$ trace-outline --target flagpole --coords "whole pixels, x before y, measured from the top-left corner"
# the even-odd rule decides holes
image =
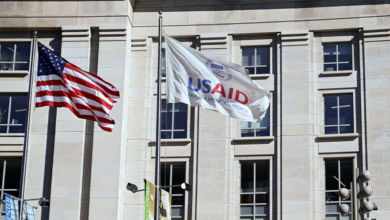
[[[162,11],[160,11],[159,14],[159,20],[158,53],[158,67],[157,82],[157,102],[156,125],[156,140],[155,163],[155,182],[156,188],[155,205],[154,212],[155,210],[154,220],[159,220],[160,216],[160,181],[160,158],[161,136],[161,121],[160,117],[161,107],[161,59],[162,37]]]
[[[30,74],[29,81],[28,98],[27,119],[25,123],[26,123],[26,128],[24,140],[23,156],[22,165],[21,180],[19,198],[20,196],[19,205],[19,220],[23,220],[23,205],[24,201],[25,181],[26,176],[27,158],[27,154],[29,139],[30,126],[31,116],[31,106],[33,102],[32,98],[33,96],[32,91],[34,79],[34,66],[36,49],[37,35],[37,31],[34,31],[33,34],[32,49],[30,65]]]

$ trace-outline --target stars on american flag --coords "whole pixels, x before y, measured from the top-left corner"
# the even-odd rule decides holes
[[[38,73],[38,75],[43,75],[56,74],[62,77],[62,73],[67,61],[63,59],[47,48],[40,43],[39,42],[40,57],[39,55],[40,63]]]

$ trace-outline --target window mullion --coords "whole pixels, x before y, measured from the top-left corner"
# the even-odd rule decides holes
[[[173,185],[172,184],[173,172],[172,173],[173,168],[173,164],[170,164],[170,175],[169,186]],[[172,195],[172,187],[171,188],[170,186],[169,191]]]
[[[15,70],[16,53],[17,45],[18,44],[14,44],[14,50],[13,63],[12,62],[13,69],[11,70]]]
[[[9,110],[8,114],[7,127],[7,133],[9,133],[9,126],[11,122],[10,123],[11,117],[10,118],[11,113],[11,109],[12,97],[10,94],[9,103]]]
[[[338,54],[339,56],[338,48],[338,44],[336,44],[336,61],[337,71],[339,71],[339,59]]]
[[[340,111],[339,105],[340,107],[339,102],[339,94],[337,97],[337,120],[338,134],[340,134],[340,112],[339,109]]]
[[[173,140],[174,138],[173,134],[174,135],[173,131],[174,129],[174,120],[175,116],[174,111],[175,107],[175,103],[172,103],[172,119],[171,132],[171,136]]]
[[[255,57],[254,62],[254,74],[257,74],[256,68],[257,62],[257,55],[256,57],[257,53],[257,49],[255,46],[254,51],[254,59]]]

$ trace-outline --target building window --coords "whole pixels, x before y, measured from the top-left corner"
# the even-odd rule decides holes
[[[165,100],[163,100],[161,106],[161,139],[178,139],[187,137],[187,105],[182,103],[169,103]]]
[[[353,159],[333,159],[331,160],[325,160],[325,200],[326,220],[351,220],[351,215],[343,216],[339,214],[338,209],[339,205],[344,204],[351,206],[351,202],[350,198],[344,201],[341,200],[338,195],[338,191],[342,188],[346,188],[351,191],[350,185],[353,180]]]
[[[241,124],[241,137],[253,137],[266,136],[270,136],[270,106],[267,110],[266,114],[262,120],[263,121],[257,122],[252,122],[242,121]]]
[[[30,44],[31,43],[0,43],[0,71],[26,70],[30,69],[29,68],[30,45]]]
[[[241,162],[241,178],[240,201],[240,220],[268,220],[269,212],[269,175],[270,177],[269,168],[269,161],[257,161],[255,162]]]
[[[17,157],[13,158],[0,158],[0,180],[1,198],[4,202],[5,198],[5,193],[9,194],[16,197],[19,197],[19,192],[22,163],[22,162],[21,158]],[[4,204],[0,204],[1,215],[1,219],[5,219],[5,209]]]
[[[242,50],[242,66],[246,68],[248,70],[249,74],[269,74],[270,72],[270,47],[243,47]]]
[[[162,77],[166,77],[166,50],[164,49],[162,49],[161,56],[162,54],[161,65],[161,75]]]
[[[0,94],[0,133],[25,133],[25,125],[27,110],[27,99],[28,99],[27,95],[6,95]]]
[[[161,186],[179,185],[186,182],[186,172],[185,163],[161,163]],[[180,187],[173,187],[164,189],[172,195],[172,201],[171,206],[172,204],[171,214],[172,220],[183,220],[184,218],[185,195],[185,191]]]
[[[323,44],[323,53],[324,67],[324,71],[337,71],[352,70],[352,52],[351,43],[339,43],[337,44]]]
[[[353,94],[344,94],[342,95],[328,95],[324,96],[324,101],[325,117],[324,121],[325,127],[325,134],[333,134],[354,133],[354,127],[353,104]]]

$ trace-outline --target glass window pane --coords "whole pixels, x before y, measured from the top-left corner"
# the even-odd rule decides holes
[[[260,127],[264,127],[266,128],[270,127],[270,106],[267,110],[267,111],[264,117],[260,122],[260,124],[259,122]]]
[[[353,160],[340,160],[340,172],[341,172],[340,176],[340,180],[345,186],[342,185],[342,187],[349,189],[350,189],[350,183],[353,182]]]
[[[184,208],[182,207],[173,207],[171,208],[172,214],[172,218],[173,216],[177,217],[184,216]]]
[[[340,126],[340,134],[347,133],[353,133],[354,131],[353,126]]]
[[[270,132],[269,129],[256,129],[256,135],[257,137],[262,136],[270,136]]]
[[[4,188],[7,189],[19,189],[20,180],[21,172],[21,160],[17,160],[13,159],[15,160],[6,160],[6,171],[5,175]]]
[[[0,133],[7,133],[7,126],[0,126]]]
[[[15,47],[14,49],[15,44],[11,43],[1,43],[0,46],[0,62],[6,61],[10,61],[13,62],[14,52]]]
[[[162,49],[162,54],[161,52],[162,55],[161,66],[164,70],[166,67],[166,50],[164,49]]]
[[[345,95],[339,95],[339,102],[340,124],[353,124],[353,98],[352,94],[347,94]]]
[[[172,129],[186,129],[187,127],[187,105],[182,103],[176,103],[174,106],[174,128]]]
[[[3,179],[3,172],[4,164],[4,160],[0,160],[0,183],[2,183]]]
[[[19,64],[21,63],[16,63],[15,65],[15,69],[13,70],[28,70],[29,68],[29,64],[27,63],[23,63]]]
[[[9,130],[8,133],[25,133],[25,125],[21,126],[9,126]]]
[[[25,124],[26,117],[27,113],[27,99],[28,99],[27,95],[12,95],[11,98],[11,107],[10,124]]]
[[[161,139],[172,139],[172,132],[170,131],[168,132],[161,132]]]
[[[165,112],[161,112],[161,129],[164,130],[171,130],[172,128],[172,114],[170,113]]]
[[[0,63],[0,71],[14,70],[13,69],[13,64],[11,63]]]
[[[242,66],[254,66],[255,58],[254,56],[255,50],[254,48],[242,48]]]
[[[325,220],[339,220],[339,215],[326,215],[326,216]]]
[[[340,220],[351,220],[351,215],[346,215],[348,216],[341,216]]]
[[[259,203],[268,203],[269,201],[269,194],[257,194],[255,195],[256,201],[254,202]]]
[[[255,209],[255,214],[266,214],[268,215],[269,213],[268,206],[256,206]]]
[[[253,215],[253,206],[241,206],[240,209],[240,214],[243,215]]]
[[[240,220],[253,220],[253,217],[240,217]]]
[[[326,204],[326,213],[336,213],[338,212],[338,208],[339,204]]]
[[[326,160],[325,163],[325,177],[326,185],[325,189],[328,190],[339,190],[338,175],[338,161],[336,160]]]
[[[246,67],[246,70],[248,70],[248,74],[255,74],[255,68],[253,67],[249,67],[251,68]]]
[[[0,95],[0,124],[8,124],[8,120],[9,106],[9,100],[10,96],[8,95]]]
[[[337,113],[338,111],[337,99],[337,95],[331,95],[327,96],[324,96],[324,101],[325,119],[325,125],[338,125]]]
[[[176,139],[184,139],[188,136],[187,135],[186,131],[174,131],[173,134],[173,138]]]
[[[325,127],[325,134],[338,134],[338,127]]]
[[[161,69],[161,75],[162,77],[166,77],[166,69]]]
[[[345,44],[338,44],[338,54],[339,52],[338,62],[351,62],[352,60],[352,50],[350,42]]]
[[[184,196],[172,196],[172,205],[184,205]]]
[[[253,163],[241,163],[241,192],[253,192],[254,182],[254,176]]]
[[[181,184],[185,182],[185,163],[174,163],[172,167],[172,185],[177,185]],[[183,194],[184,192],[182,188],[178,187],[173,187],[172,190],[172,194]]]
[[[254,129],[244,129],[246,130],[242,129],[241,132],[241,137],[254,137]]]
[[[339,197],[338,192],[326,192],[325,195],[325,200],[328,202],[337,202],[339,201]]]
[[[256,124],[254,122],[242,121],[241,124],[241,128],[244,129],[250,128],[254,128],[254,124]]]
[[[16,52],[15,61],[29,61],[30,49],[30,43],[19,43],[17,44],[16,45]]]
[[[324,63],[332,62],[336,62],[337,61],[336,52],[336,44],[324,44],[323,47]]]
[[[256,219],[254,220],[268,220],[268,217],[264,216],[258,216],[254,218]]]
[[[256,74],[266,74],[270,73],[269,68],[269,66],[265,67],[256,67]]]
[[[254,195],[252,194],[241,194],[241,198],[240,200],[241,204],[246,203],[254,203]]]
[[[4,191],[4,195],[5,197],[5,193],[9,194],[16,197],[19,197],[19,190],[15,191]]]
[[[265,65],[269,66],[270,60],[270,48],[268,47],[260,47],[256,48],[256,50],[257,54],[256,55],[256,66]]]
[[[325,64],[324,67],[324,71],[337,71],[337,64]]]
[[[338,69],[339,71],[348,70],[352,70],[352,64],[350,63],[343,63],[345,64],[340,64],[338,65]]]
[[[256,162],[256,192],[268,192],[269,190],[269,161],[260,161]]]
[[[170,184],[170,171],[171,167],[170,169],[171,164],[169,163],[161,163],[161,175],[160,179],[162,187],[163,186],[169,186]]]

